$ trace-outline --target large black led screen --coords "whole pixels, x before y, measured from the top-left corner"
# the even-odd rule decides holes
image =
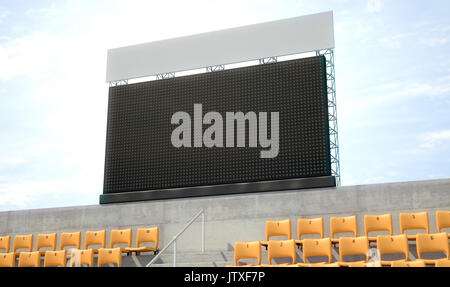
[[[198,74],[132,84],[110,87],[107,128],[104,182],[104,194],[133,191],[143,191],[172,188],[266,181],[331,175],[325,60],[323,56],[307,58]]]

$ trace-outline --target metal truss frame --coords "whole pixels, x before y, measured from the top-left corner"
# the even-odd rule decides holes
[[[276,56],[274,57],[263,58],[259,59],[259,64],[266,64],[275,63],[277,62],[277,58]]]
[[[225,65],[217,65],[213,66],[210,66],[206,67],[206,72],[210,72],[219,71],[225,70]]]
[[[175,72],[170,72],[166,73],[158,74],[156,76],[156,79],[161,79],[174,78],[175,76]]]
[[[123,85],[127,85],[128,84],[128,80],[118,80],[120,81],[115,81],[109,82],[109,86],[111,87]]]
[[[336,103],[336,94],[335,77],[334,54],[334,49],[317,50],[316,52],[317,56],[321,55],[325,56],[326,62],[327,95],[328,97],[328,114],[329,126],[330,148],[331,170],[336,179],[336,185],[341,186],[340,167],[339,147],[338,132],[337,112]]]

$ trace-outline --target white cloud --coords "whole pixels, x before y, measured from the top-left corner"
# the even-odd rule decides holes
[[[450,144],[450,130],[442,130],[440,131],[434,132],[430,132],[424,135],[423,138],[423,143],[419,146],[422,148],[429,149],[435,147],[435,146],[445,144],[445,143]]]
[[[365,7],[366,11],[370,13],[377,13],[381,11],[382,9],[382,4],[380,0],[368,0]]]

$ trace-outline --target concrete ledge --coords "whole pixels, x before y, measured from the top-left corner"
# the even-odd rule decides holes
[[[324,188],[296,190],[201,197],[113,204],[0,212],[0,235],[32,234],[55,232],[59,234],[64,231],[82,231],[84,241],[84,230],[108,229],[107,240],[109,246],[109,230],[132,227],[134,232],[139,227],[156,225],[160,227],[160,246],[163,247],[201,208],[206,210],[206,250],[232,250],[235,241],[265,240],[265,221],[290,218],[292,222],[292,235],[296,237],[296,219],[303,218],[324,217],[325,236],[329,236],[329,217],[335,216],[357,215],[359,232],[363,234],[363,215],[368,214],[376,214],[389,213],[393,214],[394,233],[399,234],[398,216],[400,212],[428,211],[430,220],[430,232],[435,232],[435,210],[450,210],[450,179],[433,180]],[[186,231],[177,243],[178,251],[199,251],[201,247],[201,223],[199,219]],[[132,238],[135,242],[135,233]]]

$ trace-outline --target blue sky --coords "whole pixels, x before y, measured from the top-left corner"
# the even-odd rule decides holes
[[[331,10],[334,12],[336,82],[342,185],[350,185],[430,179],[450,178],[450,16],[450,1],[385,1],[381,0],[355,1],[338,0],[330,1],[95,1],[0,1],[0,210],[9,210],[95,204],[102,192],[108,84],[104,83],[106,67],[106,51],[110,48],[304,15]]]

